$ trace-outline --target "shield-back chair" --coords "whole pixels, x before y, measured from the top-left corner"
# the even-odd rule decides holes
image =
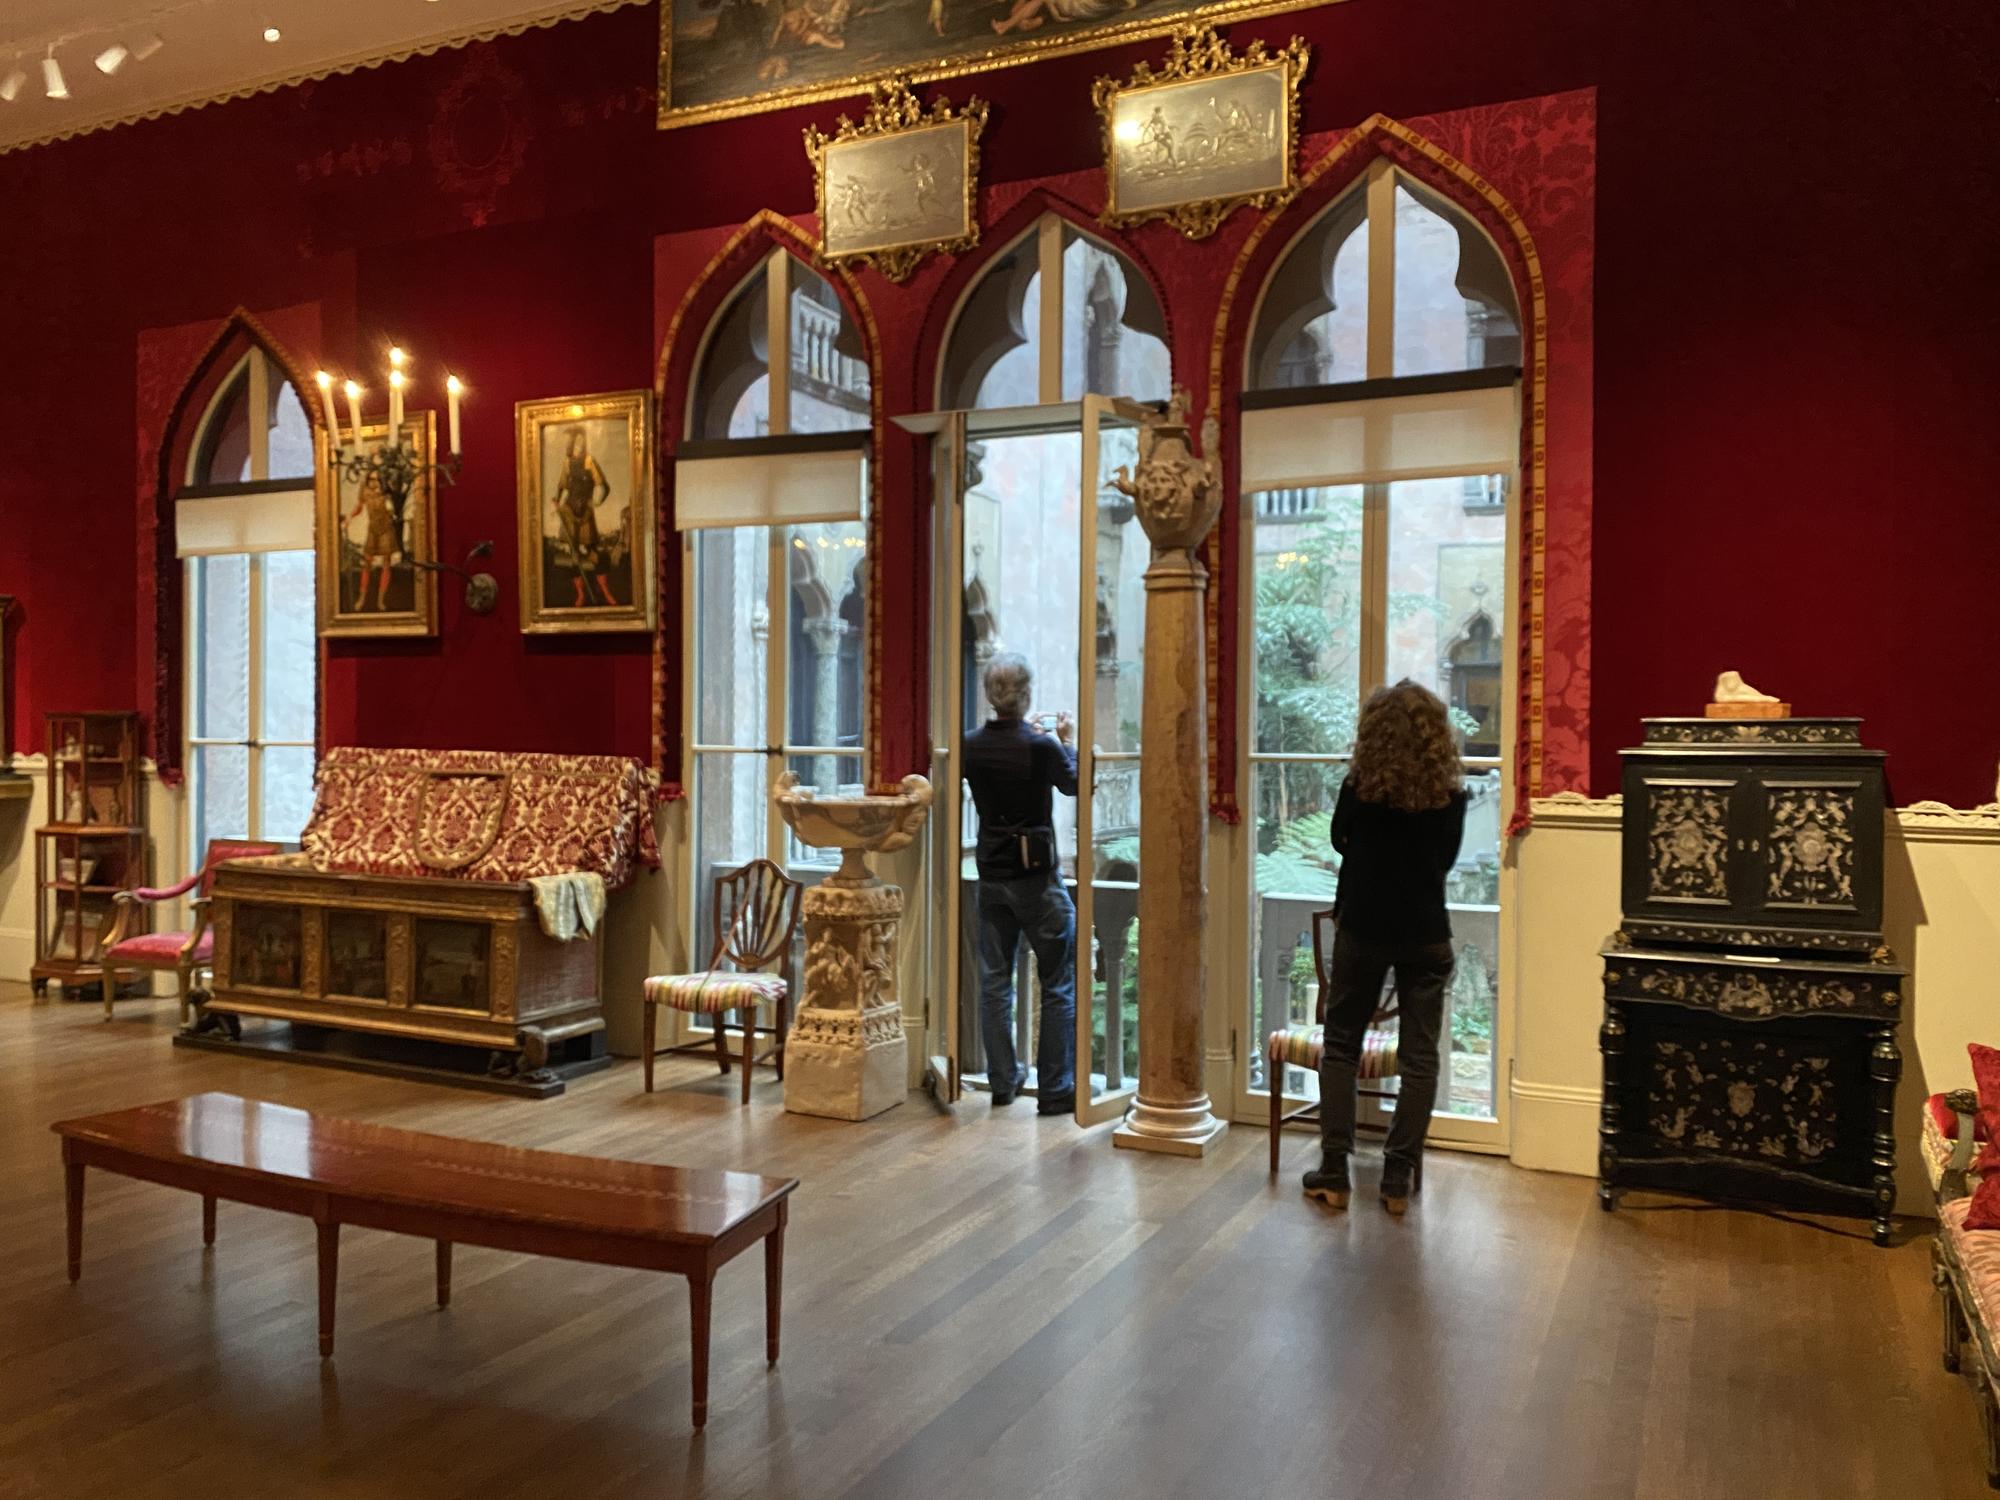
[[[1270,1173],[1278,1173],[1282,1127],[1294,1123],[1320,1124],[1320,1106],[1316,1102],[1288,1112],[1284,1110],[1284,1069],[1289,1066],[1317,1072],[1324,1052],[1324,1026],[1331,987],[1331,966],[1335,926],[1333,910],[1325,909],[1312,914],[1313,947],[1318,990],[1314,1025],[1291,1025],[1269,1034],[1266,1053],[1270,1109]],[[1384,1086],[1399,1074],[1397,1000],[1393,988],[1387,988],[1366,1030],[1357,1071],[1359,1097],[1393,1099],[1395,1091]]]
[[[201,867],[178,884],[167,888],[136,888],[115,894],[113,921],[102,948],[102,994],[106,1020],[112,1019],[119,970],[173,971],[178,975],[180,1018],[186,1024],[197,972],[210,966],[213,950],[213,934],[208,925],[209,896],[217,867],[229,860],[282,853],[282,844],[214,838],[207,845]],[[191,906],[192,918],[189,931],[133,933],[142,908],[181,897],[199,886]]]
[[[784,974],[766,972],[789,954],[799,918],[802,886],[769,859],[759,859],[715,878],[713,902],[714,940],[707,968],[694,974],[651,976],[644,982],[644,1090],[653,1093],[656,1054],[712,1051],[726,1076],[731,1065],[725,1034],[727,1014],[734,1009],[742,1034],[742,1103],[749,1103],[752,1068],[758,1062],[771,1060],[781,1081],[792,1004]],[[684,1013],[707,1016],[713,1028],[712,1040],[657,1048],[658,1013],[662,1006]],[[772,1005],[774,1026],[757,1026],[758,1007]],[[758,1034],[774,1037],[773,1046],[761,1055],[754,1051]]]

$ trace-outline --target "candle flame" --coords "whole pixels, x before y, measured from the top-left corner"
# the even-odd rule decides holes
[[[454,375],[448,375],[446,382],[446,387],[448,394],[455,395],[462,394],[465,388],[462,382]]]
[[[357,398],[363,393],[363,389],[356,381],[349,380],[344,383],[344,393],[350,398]]]
[[[315,380],[322,392],[330,391],[333,381],[332,375],[321,369],[315,373]]]
[[[404,364],[406,359],[405,352],[399,347],[392,347],[389,352],[389,358],[392,369],[400,370]]]
[[[406,383],[406,377],[400,369],[391,370],[389,378],[390,387],[395,390],[401,390]]]

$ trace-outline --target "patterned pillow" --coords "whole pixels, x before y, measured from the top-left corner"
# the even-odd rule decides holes
[[[1974,1165],[1981,1172],[1990,1172],[2000,1165],[2000,1050],[1973,1042],[1968,1048],[1978,1099],[1975,1123],[1975,1138],[1984,1140],[1986,1144]]]

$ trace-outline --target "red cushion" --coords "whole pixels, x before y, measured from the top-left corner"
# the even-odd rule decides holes
[[[2000,1175],[1984,1175],[1978,1177],[1965,1214],[1964,1227],[1969,1230],[1987,1230],[2000,1229]]]
[[[189,935],[184,932],[160,932],[135,935],[120,942],[107,951],[112,961],[164,968],[175,968]],[[205,931],[194,953],[194,963],[207,963],[213,956],[213,931]]]
[[[1985,1139],[1988,1143],[1974,1166],[1983,1173],[2000,1165],[2000,1159],[1995,1156],[1996,1141],[2000,1141],[2000,1050],[1972,1042],[1968,1047],[1978,1099],[1978,1106],[1975,1118],[1975,1139]]]

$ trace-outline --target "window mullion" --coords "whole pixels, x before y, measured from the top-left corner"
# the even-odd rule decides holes
[[[782,751],[787,739],[790,673],[789,662],[791,593],[788,527],[772,526],[768,528],[767,603],[768,626],[765,646],[767,781],[768,794],[774,794],[788,763]],[[768,857],[782,866],[785,862],[783,820],[773,815],[767,795],[766,829]]]
[[[255,839],[261,827],[261,782],[262,684],[264,557],[261,553],[249,557],[246,634],[248,677],[246,699],[246,838]]]
[[[771,251],[766,263],[766,351],[768,404],[766,428],[769,435],[780,436],[790,433],[789,383],[791,370],[790,347],[790,254],[780,249]]]
[[[1366,379],[1386,379],[1394,375],[1396,237],[1395,233],[1396,181],[1394,169],[1386,160],[1379,159],[1370,165],[1367,186],[1367,224],[1368,276]]]
[[[1039,346],[1038,399],[1043,405],[1059,403],[1063,398],[1064,372],[1062,368],[1063,338],[1064,267],[1063,220],[1055,214],[1047,214],[1038,223],[1039,305],[1037,309]]]

